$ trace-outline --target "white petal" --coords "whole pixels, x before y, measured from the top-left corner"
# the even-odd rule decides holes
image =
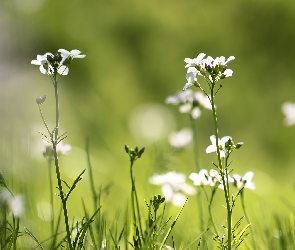
[[[186,199],[186,198],[183,194],[179,193],[175,193],[173,196],[172,204],[176,206],[180,206],[179,207],[183,205],[185,203]]]
[[[230,56],[225,63],[226,64],[227,64],[235,59],[235,57],[234,56]]]
[[[180,102],[178,97],[176,96],[168,96],[165,101],[166,104],[169,104],[178,105],[179,103]]]
[[[69,55],[72,54],[68,51],[64,49],[60,49],[57,51],[63,54]]]
[[[47,71],[43,66],[42,64],[39,68],[41,73],[46,74],[47,74]]]
[[[196,60],[198,63],[207,55],[205,53],[201,53],[197,56]]]
[[[183,90],[187,90],[189,87],[193,86],[193,83],[187,82],[183,88]]]
[[[224,74],[225,77],[228,77],[232,76],[233,72],[231,69],[226,69],[223,74]]]
[[[220,156],[221,158],[225,158],[225,151],[224,150],[220,150]]]
[[[191,117],[194,119],[198,119],[201,115],[201,111],[199,107],[195,107],[191,112]]]
[[[69,71],[69,68],[66,66],[63,65],[58,68],[58,73],[61,75],[67,75]]]
[[[161,189],[162,191],[164,197],[165,195],[165,200],[168,202],[172,201],[173,195],[173,191],[172,187],[168,184],[163,184],[165,185],[162,185]]]
[[[184,104],[179,106],[179,112],[182,113],[189,113],[187,112],[191,111],[192,105],[190,103],[186,103]]]
[[[211,145],[206,148],[206,152],[207,154],[210,153],[218,151],[217,150],[217,149],[216,145]]]
[[[36,60],[32,60],[31,63],[31,64],[36,65],[41,65],[41,61]]]
[[[245,181],[250,182],[252,179],[254,175],[255,174],[251,171],[250,171],[246,173],[245,174],[242,179]]]
[[[216,137],[217,136],[213,135],[211,137],[210,135],[210,140],[213,146],[214,144],[216,147]]]

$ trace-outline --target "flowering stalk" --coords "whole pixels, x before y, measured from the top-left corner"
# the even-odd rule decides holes
[[[56,115],[56,125],[54,131],[54,139],[52,136],[51,141],[53,149],[54,161],[57,180],[58,183],[59,195],[61,199],[65,223],[67,235],[67,239],[70,250],[74,249],[73,248],[71,240],[71,233],[69,225],[68,215],[67,206],[67,201],[64,194],[63,189],[61,177],[60,173],[60,169],[58,160],[58,156],[57,149],[58,139],[59,115],[59,111],[58,90],[58,82],[56,76],[56,72],[53,77],[53,81],[55,92]]]
[[[226,202],[227,214],[227,227],[228,233],[227,246],[226,250],[231,250],[232,246],[232,207],[230,201],[229,185],[229,180],[227,170],[227,160],[225,160],[226,154],[226,148],[220,146],[220,143],[218,135],[218,125],[215,102],[215,95],[221,87],[216,91],[215,88],[216,82],[232,75],[233,71],[227,68],[227,64],[231,61],[235,59],[233,56],[229,57],[227,60],[222,56],[214,59],[209,55],[206,59],[204,53],[200,53],[197,57],[193,59],[187,58],[184,60],[187,64],[186,63],[187,72],[186,76],[187,82],[183,89],[185,90],[191,86],[195,86],[200,89],[206,94],[209,99],[211,104],[214,122],[215,138],[213,136],[210,138],[213,145],[206,149],[206,153],[216,151],[218,160],[218,165],[215,165],[218,169],[221,176],[221,180],[223,187]],[[210,93],[208,95],[206,92],[197,81],[197,75],[204,77],[210,89]]]
[[[84,58],[86,55],[80,55],[81,51],[77,50],[68,51],[61,48],[54,56],[52,53],[47,53],[43,55],[38,55],[36,60],[32,60],[30,64],[38,65],[40,70],[42,74],[46,74],[50,76],[52,83],[54,87],[55,101],[55,128],[51,133],[45,121],[41,108],[42,103],[45,101],[46,97],[45,95],[36,99],[42,119],[49,135],[49,138],[44,135],[47,141],[51,143],[53,152],[49,152],[50,164],[53,156],[55,167],[56,176],[58,184],[59,194],[61,199],[66,229],[66,237],[68,244],[70,250],[74,249],[71,239],[71,233],[69,223],[67,207],[67,200],[71,191],[73,190],[73,185],[69,192],[70,193],[65,193],[63,189],[58,158],[58,152],[57,147],[60,142],[66,137],[62,136],[59,136],[59,115],[58,82],[57,75],[67,75],[69,71],[68,66],[73,59],[74,58]],[[80,175],[76,180],[76,181],[80,181]],[[53,199],[51,201],[53,204]]]
[[[52,181],[51,166],[52,160],[50,157],[48,160],[48,171],[49,179],[50,195],[50,203],[52,207],[51,214],[51,233],[53,236],[54,232],[54,212],[53,207],[54,209],[53,198],[53,188]]]
[[[130,159],[130,175],[132,187],[131,192],[132,213],[133,219],[134,224],[137,225],[137,221],[138,221],[139,231],[140,231],[140,235],[143,236],[143,232],[141,223],[141,219],[139,205],[138,197],[135,184],[135,179],[133,175],[133,166],[136,160],[141,157],[141,156],[145,150],[145,146],[141,149],[139,151],[137,146],[135,149],[129,149],[129,148],[126,144],[125,146],[125,150],[128,155],[129,155]],[[137,217],[136,215],[137,212]]]
[[[210,93],[210,97],[215,128],[215,133],[217,150],[218,162],[218,166],[222,179],[222,183],[224,187],[224,192],[226,203],[227,212],[227,216],[228,242],[228,250],[231,250],[232,232],[232,211],[230,203],[230,198],[228,181],[227,166],[225,166],[222,162],[219,145],[218,124],[217,120],[217,116],[214,99],[215,98],[214,91],[215,81],[212,81],[212,84]]]

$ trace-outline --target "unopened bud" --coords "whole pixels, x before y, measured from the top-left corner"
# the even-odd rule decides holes
[[[240,142],[236,144],[236,149],[238,149],[242,147],[244,143],[242,142]]]
[[[39,97],[36,99],[36,103],[39,105],[43,103],[46,99],[46,95],[42,96],[44,97]]]

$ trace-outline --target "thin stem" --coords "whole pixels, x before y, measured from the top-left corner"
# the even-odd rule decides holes
[[[240,194],[241,196],[241,201],[244,214],[248,224],[251,224],[250,220],[247,213],[245,204],[244,199],[244,189],[243,189]],[[256,243],[255,236],[253,231],[252,226],[250,226],[250,230],[253,243],[253,246],[254,250],[256,250]]]
[[[143,235],[143,232],[141,223],[141,219],[139,205],[137,193],[135,184],[135,180],[133,176],[133,168],[134,160],[131,160],[130,169],[130,174],[132,185],[131,197],[133,213],[133,218],[136,225],[136,215],[135,208],[137,212],[138,222],[139,226],[140,234]],[[135,197],[135,202],[134,200]],[[135,207],[136,204],[136,209]]]
[[[48,169],[49,181],[50,197],[50,203],[52,207],[51,214],[51,233],[53,236],[54,232],[54,212],[53,195],[53,186],[52,181],[51,166],[52,158],[50,157],[48,157]]]
[[[222,163],[218,141],[219,140],[218,127],[217,116],[214,99],[215,98],[214,89],[215,83],[213,80],[210,94],[210,98],[212,109],[214,119],[215,131],[216,143],[218,159],[218,165],[220,173],[221,173],[222,181],[224,188],[224,192],[226,203],[227,210],[228,236],[228,250],[231,250],[232,232],[232,213],[230,205],[229,193],[228,184],[226,180],[225,174],[226,174],[225,168],[223,163]]]
[[[94,183],[92,170],[90,158],[89,147],[89,137],[87,137],[86,142],[86,150],[87,162],[89,173],[90,183],[92,194],[94,206],[94,211],[97,211],[97,195],[95,190],[95,186]]]
[[[212,207],[213,199],[217,189],[215,186],[212,191],[212,192],[208,208],[209,213],[210,217],[215,233],[218,235],[218,231],[215,224],[212,213]]]
[[[60,193],[59,193],[62,203],[63,210],[67,235],[67,239],[69,247],[70,250],[73,250],[73,248],[71,240],[71,233],[69,225],[68,215],[67,206],[67,202],[65,198],[65,194],[63,191],[62,183],[61,178],[59,164],[58,160],[57,147],[58,134],[59,120],[59,112],[58,91],[58,82],[56,78],[56,74],[55,73],[53,78],[54,80],[55,95],[56,107],[56,126],[54,132],[54,136],[55,134],[54,141],[52,137],[52,144],[53,148],[54,158],[56,173],[57,180]]]
[[[42,109],[42,105],[40,104],[38,104],[40,114],[44,124],[46,128],[48,133],[50,136],[51,139],[52,135],[47,124],[43,115]]]

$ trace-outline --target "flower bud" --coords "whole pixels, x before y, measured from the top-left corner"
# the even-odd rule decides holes
[[[39,105],[43,103],[46,99],[46,95],[42,96],[44,97],[39,97],[36,99],[36,103]]]

